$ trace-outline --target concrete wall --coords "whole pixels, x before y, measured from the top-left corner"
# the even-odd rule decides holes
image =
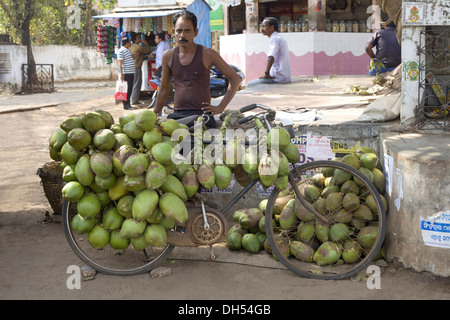
[[[290,54],[291,76],[314,75],[367,75],[370,58],[365,52],[365,45],[372,34],[368,33],[313,32],[299,32],[295,33],[281,33],[288,43]],[[220,37],[220,53],[224,60],[240,68],[246,74],[245,82],[259,78],[264,72],[267,58],[266,53],[268,49],[269,38],[258,33],[250,33],[225,36]]]
[[[106,65],[106,60],[103,54],[97,52],[96,47],[64,46],[59,46],[54,45],[50,46],[33,46],[33,52],[35,60],[37,64],[54,64],[54,80],[59,81],[82,80],[110,80],[117,78],[117,67],[116,60],[110,65]],[[9,61],[3,61],[0,71],[6,69],[6,65],[10,66],[10,70],[0,72],[0,82],[6,83],[17,92],[22,91],[22,64],[25,64],[27,60],[26,47],[14,45],[0,45],[0,54],[3,53],[2,57],[8,57]]]
[[[450,165],[450,135],[446,134],[439,135],[412,133],[381,133],[382,150],[385,161],[390,166],[385,166],[387,185],[385,196],[388,202],[389,211],[387,217],[386,253],[389,261],[397,260],[407,267],[420,271],[427,271],[437,275],[446,277],[450,276],[450,197],[450,173],[448,169]]]

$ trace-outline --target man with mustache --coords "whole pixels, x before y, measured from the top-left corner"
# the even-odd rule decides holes
[[[165,52],[162,59],[162,78],[159,92],[154,110],[159,115],[169,94],[171,79],[173,76],[175,89],[174,104],[174,112],[168,116],[168,118],[179,119],[193,115],[199,115],[206,113],[213,115],[222,113],[233,98],[240,85],[241,79],[237,73],[227,64],[215,50],[203,46],[195,43],[194,40],[198,33],[197,24],[197,17],[192,13],[188,11],[183,11],[174,15],[173,19],[174,29],[174,38],[178,46]],[[218,106],[211,106],[210,83],[210,66],[215,65],[229,81],[229,85],[226,93]],[[215,127],[215,122],[213,116],[206,125],[208,127]]]

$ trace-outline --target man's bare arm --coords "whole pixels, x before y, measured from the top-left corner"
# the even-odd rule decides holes
[[[206,53],[206,60],[209,66],[213,65],[220,70],[223,75],[229,80],[229,85],[225,94],[218,106],[204,105],[203,111],[207,113],[210,112],[213,114],[219,114],[223,112],[231,101],[235,95],[237,91],[242,80],[236,72],[223,59],[215,50],[209,48],[203,52]]]
[[[365,52],[366,50],[367,55],[369,55],[369,57],[373,59],[374,57],[375,59],[375,54],[373,52],[373,46],[369,43],[368,42],[365,48]]]
[[[169,95],[170,86],[172,75],[171,68],[170,70],[169,64],[172,59],[173,54],[173,50],[168,50],[163,54],[162,61],[162,74],[161,83],[155,106],[153,111],[157,114],[161,113],[164,104],[167,99]]]

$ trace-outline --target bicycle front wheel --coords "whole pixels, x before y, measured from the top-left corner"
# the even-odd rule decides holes
[[[293,169],[289,175],[289,187],[281,193],[275,188],[268,199],[265,215],[267,239],[271,250],[281,263],[298,276],[317,279],[336,280],[349,278],[368,266],[380,252],[386,232],[386,223],[385,206],[378,190],[364,173],[346,164],[336,161],[317,161],[304,164]]]
[[[114,249],[108,244],[102,249],[97,249],[91,246],[89,242],[87,233],[79,234],[73,230],[71,223],[76,210],[72,210],[71,203],[64,200],[62,217],[63,221],[63,227],[66,238],[70,246],[76,255],[85,263],[98,272],[111,275],[138,275],[149,271],[159,266],[167,257],[173,251],[174,245],[167,245],[163,247],[157,247],[149,246],[141,250],[135,250],[131,244],[125,249],[118,250]]]

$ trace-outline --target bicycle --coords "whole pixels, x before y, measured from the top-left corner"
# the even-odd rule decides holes
[[[325,160],[293,165],[288,175],[289,185],[288,189],[281,191],[274,188],[268,199],[264,215],[265,221],[271,221],[265,224],[265,230],[269,247],[275,257],[286,267],[300,277],[333,280],[348,278],[356,274],[369,265],[382,246],[386,230],[386,219],[384,205],[377,189],[365,174],[346,164],[338,161]],[[129,247],[119,254],[110,247],[99,250],[90,247],[83,235],[79,236],[73,232],[70,223],[71,204],[64,200],[63,211],[63,226],[68,243],[79,258],[94,269],[105,274],[118,275],[135,275],[147,272],[159,266],[169,255],[176,246],[194,247],[204,245],[211,246],[224,241],[227,235],[227,222],[225,215],[260,179],[254,179],[237,194],[226,207],[219,211],[205,205],[205,199],[197,192],[195,203],[187,203],[189,218],[184,226],[177,225],[167,231],[167,245],[163,247],[150,247],[137,251]],[[296,256],[286,255],[286,243],[291,244],[306,243],[308,239],[300,239],[298,229],[300,224],[314,222],[324,227],[342,226],[349,218],[338,214],[344,207],[342,202],[331,210],[323,210],[315,205],[310,196],[306,195],[305,190],[318,182],[314,177],[318,172],[339,170],[348,176],[347,180],[357,181],[358,204],[353,208],[353,212],[367,205],[367,199],[371,196],[371,215],[364,224],[373,225],[374,234],[372,234],[371,245],[366,247],[359,245],[360,251],[356,259],[350,263],[340,261],[332,264],[319,266],[313,263],[302,261]],[[260,107],[263,111],[240,119],[239,124],[243,125],[252,121],[260,127],[271,129],[275,114],[274,110],[259,104],[253,104],[240,109],[241,114]],[[279,220],[280,211],[278,199],[293,200],[299,212],[297,222],[289,227],[281,226]],[[352,226],[337,243],[342,247],[348,242],[356,243],[356,231],[361,229],[361,226]],[[199,116],[194,116],[186,119],[184,123],[195,120]],[[229,117],[225,117],[222,128],[226,127]],[[298,218],[301,210],[303,219]],[[206,123],[205,117],[199,117]],[[252,144],[246,140],[245,145]],[[213,141],[202,141],[207,144]]]

